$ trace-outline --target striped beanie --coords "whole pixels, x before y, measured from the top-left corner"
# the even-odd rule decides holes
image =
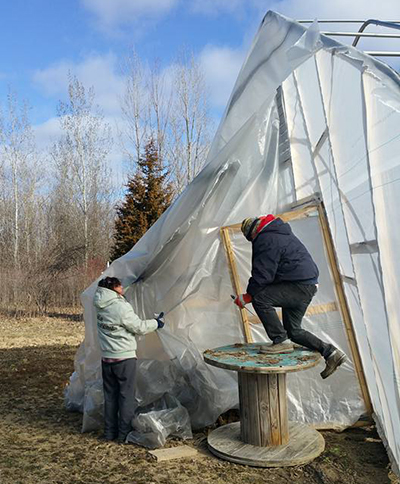
[[[267,225],[276,218],[271,214],[267,215],[254,218],[248,218],[244,219],[241,226],[241,230],[247,240],[252,241],[259,232]]]
[[[241,226],[241,230],[246,239],[250,240],[248,237],[250,233],[250,230],[252,226],[258,219],[256,218],[248,218],[244,219]]]

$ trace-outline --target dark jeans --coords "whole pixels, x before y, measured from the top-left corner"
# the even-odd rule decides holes
[[[130,358],[119,362],[108,363],[102,362],[102,370],[104,397],[104,430],[105,438],[110,439],[118,438],[124,439],[131,429],[131,421],[134,413],[135,407],[134,389],[136,368],[136,358]]]
[[[331,345],[324,342],[311,333],[301,328],[302,319],[313,297],[317,291],[316,285],[302,284],[295,282],[281,282],[283,283],[271,284],[267,286],[253,297],[252,304],[266,331],[268,336],[274,344],[282,342],[289,337],[293,342],[319,352],[325,358],[330,355],[335,348]],[[282,318],[283,326],[280,321],[274,307],[282,307]]]

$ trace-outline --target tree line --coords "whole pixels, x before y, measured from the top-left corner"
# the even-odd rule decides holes
[[[112,261],[128,251],[196,175],[205,163],[212,131],[208,108],[207,91],[202,71],[192,55],[186,53],[179,57],[171,69],[164,72],[156,62],[151,66],[144,64],[136,54],[132,54],[124,68],[125,87],[117,133],[113,132],[97,103],[93,87],[86,86],[75,76],[69,73],[67,98],[59,102],[57,108],[59,135],[52,145],[41,151],[37,148],[33,128],[29,118],[29,105],[10,89],[0,111],[0,247],[3,288],[0,298],[0,309],[15,314],[20,312],[43,313],[51,308],[78,307],[80,294]],[[125,187],[117,186],[112,168],[113,155],[119,148],[127,168]]]

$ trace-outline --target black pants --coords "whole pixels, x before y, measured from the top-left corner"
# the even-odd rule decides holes
[[[134,390],[136,367],[136,358],[130,358],[119,362],[109,363],[102,362],[102,371],[104,395],[104,434],[106,439],[113,439],[115,438],[124,439],[131,429],[131,422],[135,408]]]
[[[265,329],[268,336],[274,344],[282,342],[289,337],[292,341],[300,345],[319,352],[325,358],[330,355],[335,348],[331,345],[324,342],[311,333],[301,328],[302,319],[313,297],[317,291],[316,285],[302,284],[295,282],[283,282],[266,286],[265,288],[253,297],[253,306]],[[280,321],[274,307],[282,307],[282,318],[283,326]]]

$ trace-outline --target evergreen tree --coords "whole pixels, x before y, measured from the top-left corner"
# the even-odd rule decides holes
[[[135,244],[156,221],[167,208],[171,202],[172,194],[172,189],[170,185],[166,183],[167,174],[160,159],[154,140],[151,138],[147,143],[144,149],[144,155],[138,160],[136,172],[133,177],[129,178],[127,185],[127,192],[124,200],[117,208],[117,218],[115,223],[114,246],[112,250],[111,259],[114,260],[120,257],[130,250]]]

